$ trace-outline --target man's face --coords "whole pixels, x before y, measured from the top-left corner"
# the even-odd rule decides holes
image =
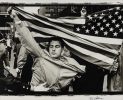
[[[49,50],[49,53],[52,58],[57,58],[57,59],[61,56],[62,50],[62,49],[61,45],[59,41],[54,41],[56,40],[50,42]]]

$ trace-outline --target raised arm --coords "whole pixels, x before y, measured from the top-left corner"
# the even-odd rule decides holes
[[[44,52],[43,53],[43,49],[41,49],[38,43],[37,44],[33,37],[31,33],[28,28],[27,28],[25,23],[20,20],[17,16],[18,15],[14,15],[13,20],[14,18],[15,26],[20,36],[20,40],[23,46],[27,49],[35,56],[39,57],[43,56]]]

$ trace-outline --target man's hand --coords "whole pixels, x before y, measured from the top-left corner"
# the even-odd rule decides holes
[[[7,10],[7,11],[12,19],[14,19],[15,23],[16,24],[20,24],[21,22],[19,18],[17,16],[17,12],[13,9],[11,8],[13,7],[9,7]]]
[[[8,14],[10,14],[12,10],[12,7],[9,7],[7,10]]]
[[[10,71],[10,67],[8,66],[5,67],[6,70]]]
[[[16,68],[16,72],[19,73],[20,73],[20,69]]]
[[[16,14],[14,10],[13,11],[12,7],[10,7],[7,9],[8,15],[9,13],[11,18],[15,18]]]

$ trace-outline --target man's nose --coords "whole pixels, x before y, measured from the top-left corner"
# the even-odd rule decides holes
[[[52,49],[54,52],[56,48],[54,47]]]

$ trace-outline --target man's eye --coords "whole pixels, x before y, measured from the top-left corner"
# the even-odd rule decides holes
[[[48,47],[51,48],[53,48],[53,46]]]
[[[60,45],[57,45],[56,48],[60,48]]]

